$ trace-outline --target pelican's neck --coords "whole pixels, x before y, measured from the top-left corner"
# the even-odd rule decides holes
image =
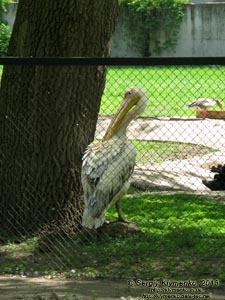
[[[126,102],[126,97],[124,100],[125,102],[123,102],[118,111],[114,116],[112,119],[103,139],[103,141],[109,140],[110,139],[115,136],[115,137],[126,138],[126,132],[127,128],[131,121],[138,117],[142,111],[146,108],[148,100],[148,98],[143,92],[143,94],[139,99],[137,98],[128,98]]]
[[[119,137],[122,138],[127,138],[126,134],[127,128],[133,119],[134,120],[139,114],[140,113],[135,113],[134,111],[136,107],[133,110],[128,112],[121,122],[120,126],[117,129],[114,133],[113,136]]]
[[[127,139],[126,132],[127,128],[131,122],[133,120],[137,118],[144,109],[145,107],[145,105],[140,106],[138,105],[137,105],[134,107],[129,111],[127,113],[122,120],[120,124],[116,130],[114,131],[112,136],[111,137],[111,138],[115,137],[118,138],[118,137],[122,139]],[[111,124],[110,124],[108,129],[107,132],[109,131],[113,123],[113,119]]]

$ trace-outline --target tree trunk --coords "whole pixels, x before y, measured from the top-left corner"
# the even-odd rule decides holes
[[[105,67],[99,66],[63,66],[6,66],[2,78],[0,94],[0,222],[1,232],[7,232],[15,235],[26,235],[51,224],[73,228],[79,223],[83,204],[81,183],[80,179],[81,159],[86,146],[93,140],[101,98],[104,88],[106,71]],[[111,36],[114,29],[118,6],[118,0],[65,0],[61,1],[49,0],[20,0],[8,53],[11,56],[32,57],[53,56],[86,56],[99,57],[108,56]]]

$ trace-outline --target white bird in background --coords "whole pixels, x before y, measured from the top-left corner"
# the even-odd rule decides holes
[[[213,106],[218,105],[221,111],[222,111],[223,107],[222,108],[222,103],[217,99],[200,98],[194,101],[190,104],[189,103],[188,108],[195,108],[197,110],[202,110],[203,112],[203,119],[207,118],[206,117],[206,114],[207,110],[211,109]]]
[[[129,181],[134,169],[136,157],[136,150],[134,146],[128,139],[126,135],[126,130],[129,123],[143,112],[147,105],[148,101],[148,97],[144,91],[136,86],[126,91],[123,101],[118,111],[112,119],[103,139],[99,142],[90,144],[87,149],[83,157],[83,162],[82,166],[81,179],[84,192],[84,201],[85,205],[82,220],[82,226],[89,228],[97,228],[103,225],[105,219],[105,215],[109,208],[115,204],[117,210],[119,221],[127,222],[123,217],[119,202],[120,198],[126,193],[129,187]]]

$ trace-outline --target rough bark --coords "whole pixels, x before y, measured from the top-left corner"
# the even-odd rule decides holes
[[[80,180],[81,158],[86,147],[93,139],[101,98],[104,88],[106,71],[105,67],[99,66],[68,67],[50,66],[6,66],[2,78],[0,94],[0,229],[21,236],[50,224],[72,227],[79,223],[82,206],[82,189]],[[114,29],[118,6],[118,0],[65,0],[61,1],[49,0],[20,0],[8,54],[12,56],[32,57],[53,56],[86,56],[99,57],[108,56],[111,36]]]

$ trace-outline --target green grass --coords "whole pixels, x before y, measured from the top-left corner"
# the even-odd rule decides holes
[[[132,143],[134,144],[137,151],[137,155],[136,164],[145,164],[160,163],[166,160],[176,160],[189,159],[195,156],[202,156],[210,153],[216,151],[215,149],[199,145],[195,145],[186,143],[170,142],[162,142],[133,140]]]
[[[38,241],[34,239],[22,244],[8,244],[0,246],[0,273],[50,274],[54,276],[59,268],[63,269],[63,274],[77,277],[134,278],[151,279],[160,277],[165,278],[183,279],[218,278],[223,282],[225,278],[225,208],[224,204],[203,196],[185,195],[171,195],[167,196],[157,195],[145,195],[138,198],[130,194],[130,198],[123,199],[122,208],[126,219],[138,223],[144,233],[113,237],[106,236],[102,239],[90,239],[85,243],[76,243],[75,238],[67,239],[63,236],[61,240],[53,242],[51,246],[52,252],[46,252],[40,253],[37,249]],[[116,219],[116,211],[112,208],[108,213],[108,219],[112,221]],[[55,260],[55,267],[50,261]],[[66,266],[69,261],[70,267]]]
[[[224,93],[225,67],[216,68],[218,67],[141,67],[109,67],[108,69],[106,86],[104,95],[102,99],[100,114],[110,114],[115,113],[120,104],[126,89],[133,86],[138,86],[143,88],[146,90],[150,100],[147,108],[143,114],[145,116],[195,116],[195,112],[186,108],[187,105],[197,98],[207,97],[208,98],[219,98],[225,103]]]

